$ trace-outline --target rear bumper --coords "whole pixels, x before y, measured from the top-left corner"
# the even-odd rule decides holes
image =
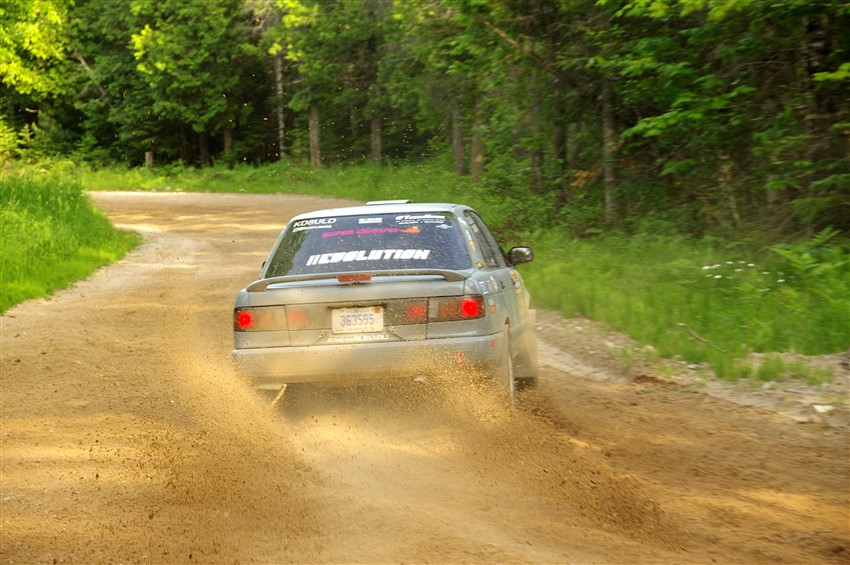
[[[257,388],[276,389],[285,384],[300,382],[342,381],[445,374],[465,368],[481,366],[493,366],[498,362],[504,342],[502,332],[494,335],[413,341],[328,345],[301,347],[281,347],[232,350],[232,356],[237,369],[252,381]]]

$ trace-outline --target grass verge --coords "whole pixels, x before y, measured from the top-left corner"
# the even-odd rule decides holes
[[[95,209],[77,182],[53,175],[7,175],[0,179],[0,259],[0,313],[27,299],[49,296],[54,291],[86,277],[98,267],[117,260],[140,241],[138,234],[116,230],[102,213]]]
[[[603,322],[645,344],[653,345],[664,357],[677,357],[692,363],[708,363],[718,375],[730,379],[751,376],[742,361],[748,353],[793,352],[805,355],[831,354],[846,350],[850,341],[850,265],[847,245],[828,242],[825,235],[795,244],[745,251],[735,245],[670,236],[639,235],[607,235],[591,240],[569,239],[552,232],[536,240],[538,261],[523,274],[538,304],[572,316],[580,315]],[[794,367],[785,367],[772,360],[758,370],[758,379],[772,380],[793,372]]]

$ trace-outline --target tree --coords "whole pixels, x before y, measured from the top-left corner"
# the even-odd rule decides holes
[[[0,9],[0,76],[4,84],[22,94],[32,95],[40,99],[52,97],[62,92],[64,88],[64,68],[62,64],[66,58],[66,28],[71,0],[5,0]]]
[[[132,11],[148,20],[142,28],[131,37],[138,70],[145,76],[153,95],[153,110],[158,118],[181,124],[186,135],[185,161],[190,161],[189,147],[196,146],[201,165],[210,165],[209,136],[222,134],[225,152],[232,149],[232,132],[242,116],[242,93],[240,89],[244,71],[253,57],[260,56],[251,44],[247,21],[249,14],[243,11],[241,0],[133,0]],[[189,132],[195,133],[195,140],[188,137]]]

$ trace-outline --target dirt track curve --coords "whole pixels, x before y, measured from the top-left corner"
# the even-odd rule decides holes
[[[595,379],[569,363],[569,343],[544,335],[541,387],[523,398],[521,409],[512,415],[488,392],[460,382],[397,383],[373,389],[298,390],[276,409],[234,377],[229,366],[231,306],[234,293],[253,277],[284,222],[293,214],[343,202],[295,196],[97,193],[91,195],[117,225],[143,232],[146,242],[122,261],[46,301],[25,302],[2,317],[0,487],[0,563],[742,563],[847,563],[850,559],[848,426],[845,416],[802,425],[769,410],[747,407],[652,378],[633,381]]]

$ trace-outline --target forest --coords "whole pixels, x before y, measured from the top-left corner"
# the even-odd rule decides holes
[[[591,236],[611,227],[628,230],[639,224],[658,231],[737,238],[754,236],[771,243],[850,229],[850,3],[838,0],[5,0],[0,8],[0,163],[60,157],[95,167],[260,167],[271,163],[310,168],[371,164],[382,167],[440,161],[510,207],[517,228],[561,225],[577,236]]]

